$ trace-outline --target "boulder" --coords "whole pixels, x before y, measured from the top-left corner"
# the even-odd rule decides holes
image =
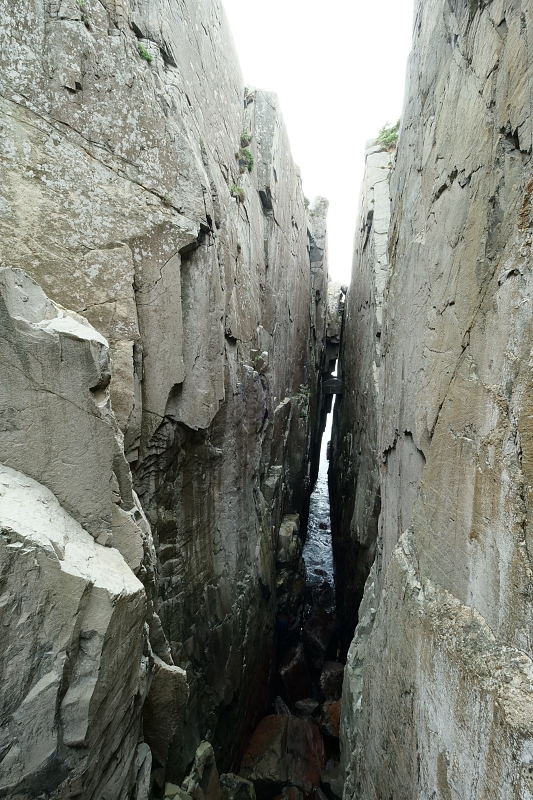
[[[242,762],[240,772],[241,777],[253,782],[259,798],[270,796],[280,791],[287,782],[288,775],[286,754],[287,748],[287,732],[289,717],[285,715],[270,715],[262,719],[252,735]]]
[[[170,782],[166,782],[164,790],[164,800],[192,800],[191,796],[185,792],[182,788]]]
[[[299,563],[302,551],[302,542],[299,535],[299,517],[296,513],[284,516],[280,527],[278,537],[278,544],[276,560],[281,564],[289,564],[296,568]]]
[[[193,765],[189,774],[183,782],[181,788],[186,793],[194,800],[222,800],[222,792],[213,749],[210,743],[206,742],[202,742],[197,749],[196,752]]]
[[[325,759],[324,743],[317,725],[309,721],[285,715],[270,715],[261,721],[253,734],[241,766],[241,775],[254,783],[258,798],[272,797],[278,793],[284,793],[288,786],[295,786],[307,795],[320,785],[320,774],[324,767]]]

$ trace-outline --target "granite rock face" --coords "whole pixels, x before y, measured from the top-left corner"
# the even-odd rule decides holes
[[[76,344],[66,335],[45,336],[27,319],[37,354],[1,399],[0,459],[48,488],[66,511],[99,545],[115,546],[144,586],[146,606],[135,623],[142,627],[134,646],[147,649],[151,688],[144,710],[144,733],[160,783],[180,785],[201,741],[210,740],[221,772],[238,763],[246,737],[260,715],[273,662],[278,535],[287,514],[306,516],[312,472],[308,461],[321,424],[320,378],[325,369],[327,271],[325,221],[328,203],[320,199],[308,213],[275,95],[244,87],[219,0],[180,3],[49,0],[0,0],[0,156],[3,178],[0,188],[0,267],[23,270],[53,300],[74,312],[53,311],[52,316],[94,326],[90,341]],[[77,396],[71,397],[67,372],[89,370]],[[144,751],[132,755],[145,785],[149,762]],[[251,172],[242,164],[244,140],[256,161]],[[46,425],[32,427],[32,414],[46,414]],[[130,792],[133,778],[125,773],[119,791]],[[21,327],[8,313],[6,326]]]
[[[377,556],[348,663],[343,698],[344,756],[348,766],[345,796],[359,800],[470,797],[476,800],[530,798],[532,790],[533,740],[531,557],[531,280],[532,108],[531,5],[526,2],[458,3],[416,2],[413,52],[410,58],[406,101],[391,184],[392,212],[389,239],[389,274],[383,318],[378,425],[381,507]]]

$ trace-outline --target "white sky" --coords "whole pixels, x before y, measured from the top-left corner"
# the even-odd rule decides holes
[[[289,135],[294,159],[301,169],[305,194],[312,200],[318,194],[330,200],[328,220],[330,274],[334,279],[349,282],[358,200],[364,165],[364,142],[376,136],[385,122],[396,122],[402,111],[406,63],[411,44],[413,0],[266,0],[222,0],[232,31],[246,84],[278,93]]]

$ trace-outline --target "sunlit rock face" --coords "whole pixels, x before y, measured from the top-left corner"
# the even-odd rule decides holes
[[[147,693],[151,662],[144,623],[152,624],[154,609],[139,578],[143,578],[150,594],[153,546],[150,531],[131,486],[131,476],[122,449],[122,439],[109,403],[109,360],[106,340],[82,318],[55,305],[32,279],[19,270],[0,268],[0,451],[0,583],[2,594],[1,660],[2,708],[0,783],[3,796],[27,800],[56,789],[68,796],[125,798],[137,775],[137,746],[141,732],[141,708]]]
[[[1,0],[0,5],[0,155],[3,178],[0,187],[0,267],[23,269],[57,303],[85,317],[109,346],[108,375],[86,378],[77,410],[65,401],[48,409],[50,425],[36,429],[35,460],[28,445],[13,450],[12,410],[31,440],[31,413],[7,396],[5,425],[0,429],[2,462],[45,486],[77,524],[100,545],[115,546],[144,585],[146,609],[138,609],[135,626],[149,624],[149,644],[134,634],[131,647],[145,648],[152,689],[145,706],[145,737],[154,754],[154,767],[179,784],[202,739],[212,741],[221,770],[230,769],[261,710],[274,651],[277,536],[284,515],[306,513],[309,491],[309,450],[318,426],[318,386],[323,365],[327,275],[324,200],[306,211],[298,168],[294,165],[276,96],[244,87],[219,0],[180,3],[49,0]],[[43,368],[42,393],[57,392],[53,381],[67,369],[60,353],[54,351],[55,367]],[[118,779],[116,797],[131,790],[135,766]],[[146,783],[145,749],[134,760]],[[88,402],[95,403],[94,420],[84,413]],[[144,735],[136,720],[131,739]],[[165,702],[174,721],[166,727]],[[113,407],[113,421],[99,421]],[[36,361],[49,365],[44,350]],[[53,459],[42,453],[49,442]]]
[[[354,798],[530,798],[533,743],[531,551],[531,283],[532,103],[531,8],[526,2],[448,3],[436,1],[416,3],[413,52],[409,63],[406,101],[391,184],[392,214],[389,241],[390,273],[383,320],[378,446],[381,463],[381,513],[376,566],[349,661],[352,673],[345,682],[345,703],[351,704],[352,732],[344,741],[348,764],[347,797]]]

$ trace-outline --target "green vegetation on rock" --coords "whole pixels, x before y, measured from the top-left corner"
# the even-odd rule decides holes
[[[237,155],[239,163],[239,170],[242,174],[247,171],[250,173],[252,172],[254,165],[254,157],[250,150],[246,147],[241,147]]]
[[[242,203],[245,201],[246,195],[244,188],[235,184],[233,184],[230,189],[230,192],[233,197],[236,198],[238,203]]]
[[[141,42],[138,42],[137,45],[140,56],[148,62],[151,63],[153,60],[153,56]]]
[[[387,123],[382,127],[375,141],[376,145],[381,145],[386,150],[391,150],[395,148],[398,137],[400,125],[400,118],[394,125]]]

